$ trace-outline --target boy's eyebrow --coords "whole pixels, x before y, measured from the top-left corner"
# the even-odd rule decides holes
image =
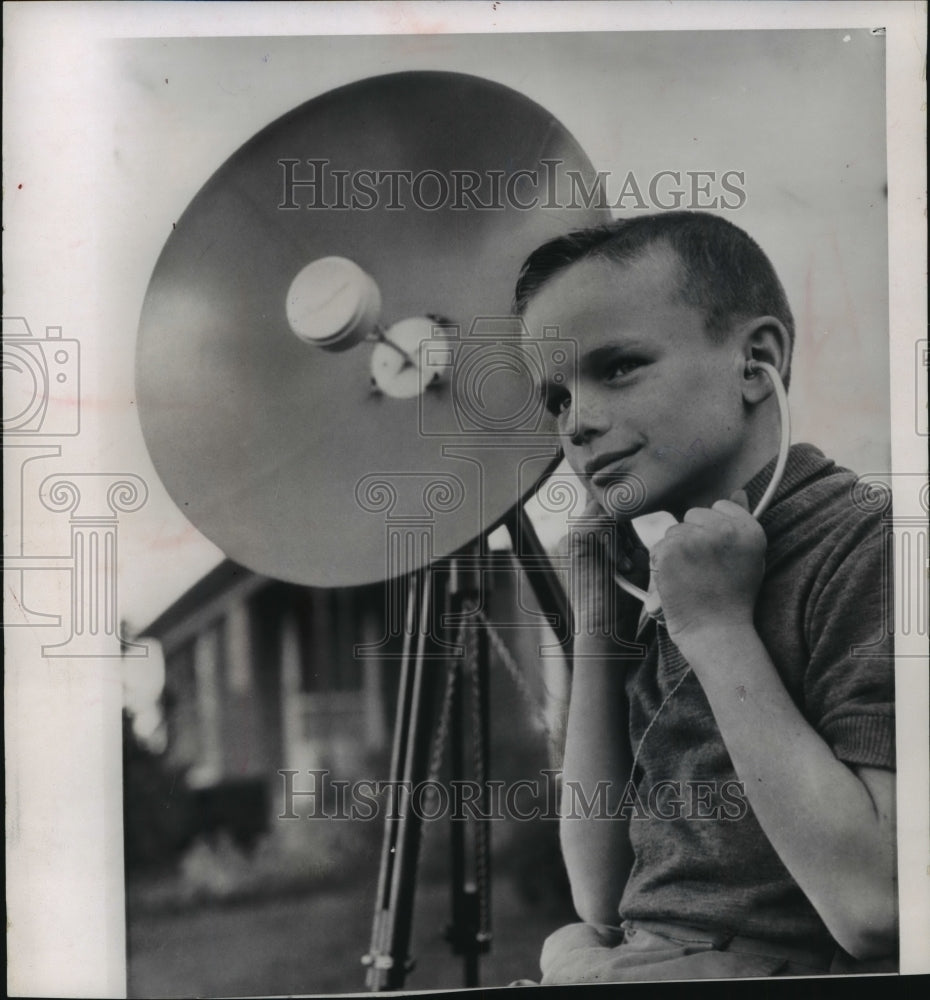
[[[595,369],[614,358],[619,354],[643,349],[643,344],[635,339],[616,338],[612,340],[607,344],[594,348],[586,352],[578,359],[583,369]]]

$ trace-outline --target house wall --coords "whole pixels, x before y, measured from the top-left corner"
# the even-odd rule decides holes
[[[201,789],[254,779],[268,786],[271,814],[281,785],[280,770],[328,770],[333,778],[388,779],[393,718],[401,666],[402,636],[388,627],[391,588],[382,585],[340,590],[323,590],[293,586],[247,574],[222,592],[205,598],[162,636],[166,659],[170,763],[188,767],[188,784]],[[481,575],[481,608],[500,638],[489,646],[490,777],[506,781],[534,778],[558,756],[550,740],[566,695],[565,666],[551,631],[545,626],[530,586],[508,553],[492,553]],[[462,721],[467,740],[473,722],[470,707]],[[434,713],[438,713],[444,680],[440,679]]]

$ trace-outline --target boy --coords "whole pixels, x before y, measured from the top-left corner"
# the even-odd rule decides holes
[[[819,974],[896,953],[893,654],[882,627],[884,566],[879,516],[857,508],[850,497],[855,477],[808,445],[794,445],[772,504],[757,522],[749,512],[769,483],[779,443],[779,414],[771,379],[749,362],[770,362],[788,383],[793,335],[791,311],[770,261],[744,232],[721,218],[692,211],[638,217],[553,240],[530,255],[517,284],[516,306],[533,335],[552,325],[576,344],[576,357],[546,372],[546,403],[557,416],[566,457],[622,540],[612,557],[622,573],[632,569],[630,516],[668,510],[679,522],[652,548],[648,563],[663,612],[658,622],[624,593],[572,586],[576,619],[611,626],[577,634],[563,768],[562,847],[577,912],[583,920],[549,936],[542,953],[543,983]],[[611,513],[612,485],[636,482],[646,497],[638,511]],[[573,552],[573,579],[592,577],[592,552],[579,545]],[[592,801],[608,787],[595,812],[578,809],[575,791]]]

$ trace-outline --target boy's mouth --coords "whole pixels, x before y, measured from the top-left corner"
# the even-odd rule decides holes
[[[599,487],[607,484],[611,479],[624,472],[624,463],[639,450],[639,446],[627,450],[607,453],[597,456],[586,464],[585,472],[594,486]]]

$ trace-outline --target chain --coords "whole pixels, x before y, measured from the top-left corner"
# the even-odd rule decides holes
[[[478,618],[482,626],[486,629],[492,646],[497,657],[506,670],[518,691],[532,712],[536,726],[543,732],[549,732],[550,725],[543,706],[528,684],[525,673],[495,628],[482,611],[478,611]],[[551,697],[547,689],[543,685],[543,699],[550,702]]]
[[[456,638],[456,646],[462,649],[464,657],[448,659],[444,694],[431,750],[428,778],[431,788],[438,782],[449,738],[452,714],[457,692],[460,666],[469,674],[472,691],[472,741],[474,778],[479,788],[484,788],[486,777],[486,765],[481,741],[482,717],[480,682],[477,659],[478,627],[484,628],[497,658],[504,667],[518,691],[532,712],[536,725],[541,731],[548,732],[549,724],[542,704],[529,685],[524,672],[500,635],[482,611],[472,606],[468,609],[474,612],[473,623],[470,628],[461,622]],[[491,936],[490,893],[490,847],[486,823],[478,822],[475,827],[475,874],[478,911],[478,940],[489,941]]]
[[[478,624],[485,629],[496,657],[503,666],[532,714],[536,727],[544,733],[551,728],[543,705],[551,698],[544,685],[542,702],[531,688],[522,669],[516,659],[484,612],[479,609],[474,613]],[[438,722],[433,742],[428,773],[428,781],[438,782],[447,743],[458,678],[460,659],[449,659],[447,666],[446,684]],[[469,633],[463,621],[460,625],[456,638],[456,646],[466,651]]]
[[[427,777],[431,789],[438,783],[447,744],[458,679],[460,659],[450,657],[447,662],[446,671],[446,683],[439,718],[433,740]],[[456,638],[456,646],[464,649],[466,635],[464,622],[459,628]]]
[[[542,705],[529,686],[525,674],[497,631],[482,611],[477,612],[478,619],[487,632],[495,653],[532,712],[537,725],[542,731],[549,731],[550,725]],[[667,705],[676,694],[691,672],[690,665],[682,676],[662,701],[643,733],[635,750],[630,776],[630,782],[634,779],[642,748],[652,728]],[[549,699],[548,691],[544,688],[544,698]]]

